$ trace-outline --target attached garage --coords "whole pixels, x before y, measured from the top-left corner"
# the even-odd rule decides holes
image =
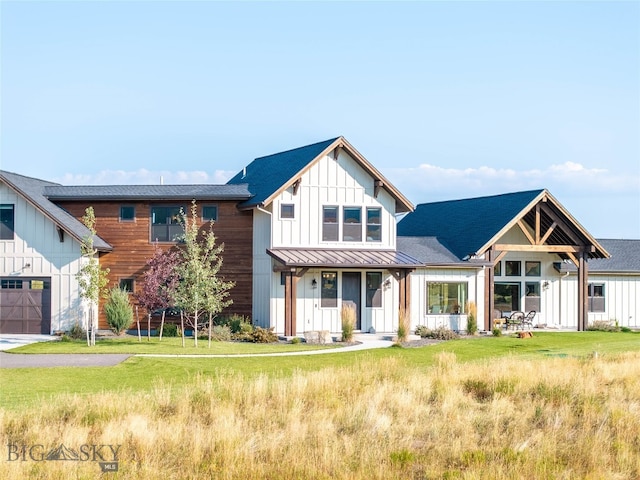
[[[51,329],[51,278],[18,278],[14,277],[10,278],[0,278],[0,334],[49,334]]]

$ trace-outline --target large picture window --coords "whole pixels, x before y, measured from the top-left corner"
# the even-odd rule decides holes
[[[366,307],[374,308],[378,308],[382,307],[382,293],[381,289],[382,283],[382,272],[366,272]]]
[[[454,314],[461,314],[466,313],[465,308],[468,296],[468,284],[464,282],[445,283],[443,282],[429,282],[427,285],[428,312],[432,314],[439,314],[443,313]]]
[[[381,208],[367,208],[367,219],[366,240],[369,242],[374,242],[381,241]]]
[[[337,307],[337,272],[322,272],[321,297],[321,307]]]
[[[151,219],[152,223],[151,232],[151,241],[166,242],[176,242],[184,232],[183,227],[180,222],[181,216],[185,208],[178,206],[164,206],[160,207],[156,206],[151,208]]]
[[[605,312],[605,288],[604,284],[588,283],[588,312]]]
[[[343,207],[343,241],[362,241],[362,209],[359,207]]]
[[[14,240],[14,204],[0,204],[0,240]]]
[[[338,207],[332,206],[323,207],[323,222],[322,241],[338,241]]]

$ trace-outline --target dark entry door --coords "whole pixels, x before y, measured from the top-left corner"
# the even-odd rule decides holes
[[[342,277],[342,300],[343,304],[346,302],[353,304],[356,310],[356,329],[361,330],[361,276],[360,272],[343,272]]]
[[[494,308],[503,312],[516,311],[520,311],[520,283],[495,283],[494,288]]]

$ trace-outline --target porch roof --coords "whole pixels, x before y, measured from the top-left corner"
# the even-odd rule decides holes
[[[423,266],[418,260],[404,253],[393,250],[319,249],[304,249],[275,248],[266,250],[268,254],[287,267],[299,267],[358,268],[413,269]]]

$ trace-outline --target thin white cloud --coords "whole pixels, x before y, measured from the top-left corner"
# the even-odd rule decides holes
[[[74,174],[68,173],[54,180],[63,185],[136,185],[171,184],[224,184],[238,172],[234,171],[216,170],[210,173],[203,171],[166,171],[168,170],[155,171],[144,169],[132,170],[134,171],[116,170],[104,170],[94,174]]]
[[[486,166],[462,169],[446,168],[428,164],[422,164],[417,167],[388,169],[383,172],[397,188],[414,201],[421,203],[435,200],[461,198],[504,193],[541,188],[547,188],[552,194],[559,191],[575,194],[589,194],[596,195],[640,192],[640,173],[619,173],[600,168],[589,168],[573,161],[545,167],[519,170],[511,168],[495,168]]]

